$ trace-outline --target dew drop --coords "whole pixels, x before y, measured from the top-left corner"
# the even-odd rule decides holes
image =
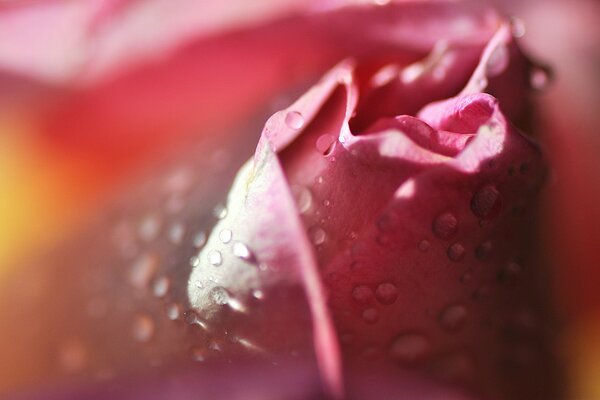
[[[207,240],[207,236],[205,232],[203,231],[201,231],[194,235],[193,242],[194,247],[199,248],[201,248],[205,244]]]
[[[158,256],[154,253],[145,253],[134,262],[130,271],[129,280],[130,284],[136,288],[141,289],[147,288],[157,269],[159,261]]]
[[[321,228],[317,226],[314,226],[309,229],[309,235],[313,243],[318,246],[324,243],[326,239],[326,235],[325,231]]]
[[[264,298],[264,294],[263,291],[259,290],[253,290],[252,292],[252,296],[256,299],[258,300],[262,300]]]
[[[375,292],[375,296],[380,303],[385,305],[389,305],[394,303],[398,296],[398,289],[394,284],[390,283],[382,283],[376,288]]]
[[[197,362],[201,362],[205,361],[205,356],[204,351],[202,348],[198,347],[192,347],[190,350],[190,356],[192,360]]]
[[[426,240],[423,240],[419,242],[418,246],[419,250],[423,252],[427,252],[428,251],[430,247],[430,243]]]
[[[154,284],[153,285],[153,293],[155,297],[161,298],[165,296],[168,292],[170,287],[170,282],[169,278],[163,276],[155,280]]]
[[[172,303],[167,306],[166,310],[166,314],[168,319],[174,321],[179,319],[182,311],[182,306],[176,303]]]
[[[183,239],[183,237],[185,233],[185,226],[181,223],[177,223],[173,225],[172,225],[168,232],[169,240],[174,244],[180,244]]]
[[[141,342],[148,342],[152,338],[155,329],[153,320],[149,316],[145,315],[139,315],[134,318],[132,329],[132,335],[135,340]]]
[[[323,203],[323,204],[325,207],[329,207],[331,204],[332,203],[328,200],[324,200]]]
[[[415,333],[404,333],[397,337],[392,344],[390,351],[390,356],[394,359],[402,363],[411,363],[420,361],[428,357],[431,350],[431,346],[429,340],[421,334]]]
[[[200,264],[200,258],[197,256],[192,256],[189,262],[192,267],[198,267]]]
[[[145,241],[149,241],[154,240],[157,236],[159,232],[160,228],[160,221],[157,215],[146,215],[141,222],[139,228],[139,234],[141,239]]]
[[[532,88],[536,90],[541,91],[547,88],[550,82],[550,78],[549,73],[547,69],[540,67],[536,67],[538,68],[533,69],[530,75],[530,84]]]
[[[312,204],[312,195],[309,189],[299,186],[292,186],[291,189],[296,201],[297,207],[298,205],[298,210],[301,214],[305,214],[310,208]]]
[[[231,230],[229,229],[224,229],[219,232],[219,239],[220,239],[222,243],[227,244],[232,240],[233,234]]]
[[[450,260],[454,262],[458,262],[462,260],[464,258],[465,250],[464,246],[460,243],[454,243],[448,248],[447,255]]]
[[[439,322],[442,328],[443,329],[448,332],[454,332],[458,331],[466,325],[468,314],[466,307],[459,305],[451,305],[441,312],[439,319]]]
[[[486,64],[486,72],[491,78],[500,74],[507,68],[509,61],[510,56],[507,46],[502,44],[496,47],[492,52]]]
[[[500,210],[501,205],[500,194],[494,185],[486,185],[477,191],[472,198],[470,207],[473,213],[480,218],[486,218],[488,219],[497,216]]]
[[[352,291],[352,296],[356,302],[363,304],[369,302],[373,297],[373,293],[371,289],[367,286],[365,285],[359,285],[361,286],[356,286]]]
[[[225,205],[219,204],[221,205],[218,205],[214,208],[213,213],[214,216],[219,219],[224,219],[227,215],[228,211]]]
[[[213,266],[219,266],[223,263],[223,258],[221,252],[213,249],[208,252],[207,257],[209,263]]]
[[[374,308],[369,308],[365,310],[364,310],[362,314],[362,318],[364,322],[368,324],[372,324],[376,323],[379,318],[379,312]]]
[[[512,33],[515,38],[520,38],[524,36],[526,32],[526,28],[525,24],[521,19],[514,17],[513,16],[510,20]]]
[[[438,238],[443,239],[447,239],[453,236],[457,232],[458,226],[458,220],[455,215],[449,212],[445,212],[436,217],[432,225],[433,232]]]
[[[318,152],[324,155],[329,155],[333,149],[333,147],[335,142],[335,138],[333,135],[329,134],[324,134],[319,137],[316,142],[316,148]]]
[[[478,260],[483,261],[488,260],[491,254],[492,249],[492,245],[491,241],[488,240],[478,246],[475,251],[475,255]]]
[[[302,114],[296,111],[288,111],[285,117],[285,123],[288,127],[292,129],[297,130],[301,129],[303,127],[305,122],[303,117]]]
[[[230,299],[229,293],[228,293],[226,289],[220,286],[219,286],[212,288],[209,293],[210,298],[215,304],[220,305],[224,305],[228,303]]]
[[[244,243],[240,242],[236,242],[233,244],[233,248],[232,250],[234,255],[239,258],[246,261],[252,261],[254,257],[253,258],[253,254],[249,248]]]

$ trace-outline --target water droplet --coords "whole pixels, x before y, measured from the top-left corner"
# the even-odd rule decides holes
[[[379,318],[379,312],[374,308],[369,308],[365,310],[364,310],[362,314],[362,318],[365,323],[372,324],[376,323]]]
[[[172,303],[167,306],[166,311],[167,318],[174,321],[178,319],[179,319],[180,315],[181,315],[182,309],[181,305],[180,305],[176,303]]]
[[[326,239],[326,235],[325,231],[321,228],[317,226],[314,226],[309,229],[309,236],[310,236],[313,243],[318,246],[324,243]]]
[[[215,304],[220,305],[224,305],[228,303],[230,299],[229,293],[228,293],[226,289],[220,286],[219,286],[212,288],[209,293],[210,298]]]
[[[530,77],[530,84],[532,88],[536,90],[541,91],[547,88],[550,82],[550,78],[549,71],[545,68],[541,67],[537,67],[532,70]]]
[[[320,184],[322,184],[324,182],[324,178],[321,176],[320,175],[317,179],[317,183]]]
[[[443,239],[447,239],[453,236],[457,232],[458,226],[458,220],[455,215],[449,212],[445,212],[436,217],[433,223],[432,228],[433,232],[438,238]]]
[[[352,296],[357,302],[362,303],[366,303],[370,301],[373,297],[373,293],[372,291],[368,286],[364,285],[359,285],[361,286],[356,286],[352,291]]]
[[[87,350],[81,341],[77,339],[71,339],[62,343],[59,348],[58,361],[61,368],[70,373],[78,372],[85,366],[87,359]]]
[[[390,283],[383,283],[377,286],[375,293],[375,296],[379,302],[385,305],[389,305],[394,303],[398,296],[398,289],[394,284]]]
[[[419,242],[418,246],[419,250],[423,252],[427,252],[429,250],[430,246],[430,245],[429,241],[425,240],[423,240]]]
[[[303,127],[305,122],[303,117],[302,114],[296,111],[288,111],[285,117],[285,123],[288,127],[292,129],[297,130],[301,129]]]
[[[252,295],[255,299],[262,300],[264,297],[264,295],[263,291],[259,290],[254,290],[252,291]]]
[[[310,208],[312,204],[312,195],[309,189],[304,187],[296,186],[292,186],[291,189],[296,201],[298,207],[298,211],[302,214],[306,213]]]
[[[227,215],[228,211],[225,205],[219,204],[214,208],[213,213],[214,216],[219,219],[224,219]]]
[[[193,256],[190,258],[190,262],[189,262],[192,267],[198,267],[200,264],[200,258],[197,256]]]
[[[132,334],[134,339],[140,342],[148,342],[152,338],[155,329],[153,320],[149,316],[145,315],[139,315],[133,319]]]
[[[193,242],[194,247],[199,248],[201,248],[205,244],[207,240],[207,236],[205,232],[204,231],[200,231],[194,235]]]
[[[459,330],[464,327],[467,321],[468,312],[465,306],[459,305],[451,305],[441,312],[439,319],[439,322],[442,328],[443,329],[449,332],[455,332]]]
[[[134,262],[131,269],[129,277],[129,281],[131,285],[139,289],[147,288],[157,269],[159,261],[158,256],[154,253],[145,253]]]
[[[390,4],[391,0],[373,0],[373,3],[378,6],[384,6]]]
[[[324,134],[319,137],[316,142],[316,148],[318,152],[326,156],[330,154],[332,151],[336,140],[334,136],[330,134]]]
[[[453,243],[448,249],[447,254],[449,259],[454,262],[458,262],[462,260],[464,258],[465,250],[464,246],[460,243]]]
[[[512,33],[515,38],[520,38],[524,36],[526,32],[526,28],[525,24],[521,19],[514,17],[513,16],[510,20]]]
[[[174,244],[180,244],[182,240],[185,233],[185,226],[181,223],[177,223],[173,225],[172,225],[168,232],[169,240]]]
[[[231,230],[229,229],[224,229],[219,232],[219,239],[220,239],[222,243],[226,244],[230,242],[232,240],[233,234]]]
[[[244,243],[240,242],[236,242],[233,244],[233,248],[232,250],[234,255],[239,258],[246,261],[252,261],[254,258],[253,254],[249,248]]]
[[[471,202],[471,210],[477,217],[489,219],[498,215],[501,207],[500,192],[492,185],[486,185],[479,189],[473,196]]]
[[[153,295],[160,298],[163,297],[167,294],[170,287],[170,282],[169,278],[163,276],[155,280],[153,287]]]
[[[145,241],[150,241],[155,239],[158,235],[160,227],[160,219],[155,215],[149,215],[144,217],[140,224],[139,229],[139,234],[141,239]]]
[[[190,356],[192,360],[197,362],[201,362],[205,361],[205,356],[204,351],[202,348],[198,347],[195,346],[190,349]]]
[[[421,334],[415,333],[404,333],[397,337],[392,344],[390,351],[390,356],[397,361],[404,363],[411,363],[423,360],[428,357],[431,351],[431,346],[429,340]]]
[[[475,251],[475,255],[478,260],[483,261],[488,260],[491,254],[492,249],[492,245],[491,241],[488,240],[478,246]]]
[[[223,263],[223,258],[221,252],[213,249],[208,252],[207,257],[209,263],[213,266],[219,266]]]
[[[486,64],[486,72],[488,76],[493,77],[498,75],[502,73],[508,67],[510,57],[508,49],[505,44],[500,44],[493,50]]]
[[[331,204],[332,203],[328,200],[324,200],[323,203],[324,206],[329,207]]]

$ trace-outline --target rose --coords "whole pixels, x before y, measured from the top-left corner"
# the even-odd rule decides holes
[[[453,294],[464,301],[476,285],[500,272],[501,280],[511,286],[521,267],[507,259],[518,254],[520,234],[505,239],[510,210],[518,190],[535,188],[541,172],[539,156],[532,146],[507,124],[494,99],[479,93],[488,79],[501,104],[516,117],[523,107],[506,100],[525,89],[515,77],[524,79],[525,66],[509,36],[508,27],[496,18],[483,18],[488,11],[481,10],[466,15],[468,21],[446,17],[455,5],[405,5],[394,10],[409,21],[420,15],[417,25],[422,29],[415,53],[395,52],[387,57],[386,47],[379,42],[380,58],[367,53],[357,58],[356,65],[343,64],[292,108],[276,115],[269,122],[255,158],[255,164],[246,168],[234,186],[227,215],[213,231],[214,233],[199,257],[201,268],[197,267],[189,283],[190,297],[199,314],[186,314],[186,321],[209,330],[214,340],[193,357],[209,357],[203,352],[220,348],[223,353],[256,353],[279,358],[289,353],[299,357],[312,354],[312,341],[330,392],[340,393],[341,379],[338,338],[346,342],[342,347],[346,363],[351,366],[364,361],[364,351],[385,362],[380,350],[390,351],[405,366],[408,363],[471,381],[484,376],[481,391],[512,390],[493,380],[500,378],[494,362],[506,354],[497,337],[500,329],[514,329],[504,316],[528,303],[532,271],[520,278],[507,307],[500,304],[509,295],[492,293],[483,305],[468,305],[468,319],[491,324],[492,334],[470,324],[452,337],[421,329],[420,323],[450,324],[450,330],[460,329],[465,314],[462,304],[453,304],[448,315],[439,308]],[[446,274],[436,269],[443,262],[449,270],[455,264],[467,272],[466,261],[474,261],[473,252],[484,258],[491,251],[486,272],[471,271],[471,287],[467,290]],[[142,289],[157,272],[152,250],[133,263],[130,279],[134,289]],[[412,283],[400,282],[389,264],[411,261],[435,269],[425,276],[426,271],[413,272]],[[375,187],[355,195],[360,210],[354,217],[346,193],[342,189],[325,194],[323,190],[348,187],[349,175],[361,183],[361,189]],[[457,99],[427,107],[416,117],[393,118],[398,111],[414,113],[431,101],[455,95],[459,87],[469,80],[467,88]],[[436,191],[452,194],[451,211],[434,210],[436,199],[416,203],[422,196],[431,196]],[[492,354],[493,361],[479,367],[479,374],[463,377],[471,357],[480,358],[483,350]],[[134,317],[134,337],[142,341],[154,328],[144,315]],[[449,46],[438,45],[425,64],[407,65],[427,53],[440,38],[452,37]],[[401,302],[426,315],[430,306],[434,315],[402,316]],[[142,236],[151,240],[155,224],[151,218],[142,225]],[[406,236],[410,228],[430,237],[411,243]],[[500,321],[478,320],[475,316],[493,309]],[[429,296],[415,296],[414,285],[426,286],[434,293]],[[345,11],[342,20],[355,21],[366,12]],[[310,239],[318,244],[316,261],[302,224],[309,228]],[[109,270],[100,281],[112,282],[114,296],[120,291]],[[519,178],[508,179],[500,173],[517,166]],[[429,190],[422,189],[440,177],[448,181],[442,191],[440,183]],[[385,20],[390,10],[373,12],[373,21]],[[67,271],[80,266],[78,255],[72,254]],[[289,183],[295,184],[299,205],[291,201]],[[480,333],[485,341],[467,344],[465,339]],[[67,290],[72,301],[80,297],[77,285]],[[91,252],[95,261],[104,252],[102,244]],[[330,307],[326,306],[323,286],[331,293]],[[492,38],[476,71],[472,73],[487,42]],[[297,211],[305,211],[306,222],[297,218]],[[382,326],[385,316],[400,316]],[[445,21],[441,34],[432,28]],[[531,316],[519,313],[526,326]],[[475,219],[483,220],[481,227],[472,227]],[[403,44],[402,29],[394,38]],[[351,122],[354,138],[344,126]],[[529,192],[522,199],[525,203],[533,199]],[[453,353],[459,347],[470,354]],[[484,172],[482,160],[491,161]],[[338,319],[335,326],[331,323],[331,314]],[[51,306],[55,311],[70,305]],[[338,136],[346,139],[344,145],[338,143]],[[415,226],[427,227],[427,235]],[[89,322],[71,322],[75,327]],[[344,321],[349,310],[353,319]],[[389,205],[391,213],[380,213]],[[166,252],[165,244],[156,244]]]
[[[339,350],[347,362],[396,362],[407,368],[423,369],[447,379],[458,380],[489,395],[501,393],[510,398],[536,396],[538,388],[517,377],[504,377],[503,368],[530,369],[547,373],[548,359],[540,355],[533,320],[540,318],[532,288],[538,272],[527,260],[528,227],[544,172],[543,160],[536,146],[513,127],[499,108],[520,111],[484,93],[488,80],[497,85],[520,64],[508,26],[500,24],[473,73],[464,60],[431,56],[428,64],[404,66],[382,64],[365,73],[363,64],[342,63],[296,103],[273,116],[266,124],[254,158],[240,171],[228,197],[227,214],[214,228],[187,285],[190,301],[208,327],[241,336],[251,344],[277,353],[293,351],[297,339],[289,332],[301,332],[303,324],[281,309],[298,310],[306,300],[312,313],[315,345],[322,373],[333,391],[341,390],[342,370],[336,357]],[[406,115],[431,100],[461,74],[472,74],[466,88],[454,98],[425,105],[415,116]],[[280,291],[289,286],[304,286],[307,300],[290,296],[282,299]],[[257,290],[261,300],[261,306],[247,305]],[[284,318],[276,324],[267,322],[275,315]],[[419,92],[428,83],[430,92]]]

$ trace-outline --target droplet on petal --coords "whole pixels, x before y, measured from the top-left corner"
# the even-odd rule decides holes
[[[455,332],[461,329],[466,323],[468,315],[468,311],[464,306],[460,305],[452,305],[443,310],[439,317],[439,321],[442,328],[446,331],[451,332]]]
[[[285,122],[288,127],[292,129],[297,130],[301,129],[304,125],[304,118],[301,113],[300,113],[296,111],[288,111],[285,117]]]
[[[464,258],[465,250],[464,246],[460,243],[453,243],[448,249],[447,254],[449,259],[454,262],[458,262],[462,260]]]
[[[227,244],[232,240],[233,234],[231,230],[229,229],[224,229],[219,232],[219,238],[223,244]]]
[[[132,335],[134,339],[140,342],[148,342],[152,337],[155,329],[153,320],[149,316],[145,315],[139,315],[134,318],[132,329]]]
[[[424,335],[417,333],[404,333],[397,337],[392,344],[390,351],[390,356],[397,361],[404,363],[411,363],[421,361],[429,356],[431,349],[431,345],[428,339]]]
[[[325,231],[321,228],[317,226],[314,226],[309,229],[309,236],[310,236],[313,243],[318,246],[324,243],[326,239],[326,235]]]
[[[398,296],[398,289],[394,284],[390,283],[383,283],[377,286],[375,293],[375,296],[380,303],[385,305],[389,305],[394,303]]]
[[[449,212],[445,212],[436,217],[432,224],[432,228],[433,232],[438,238],[442,239],[446,239],[450,238],[457,232],[458,226],[458,220],[455,215]]]
[[[166,277],[163,276],[155,280],[155,281],[153,285],[153,295],[160,298],[163,297],[167,294],[170,287],[170,280]]]
[[[485,185],[473,195],[471,202],[471,211],[477,216],[481,218],[488,218],[495,217],[499,213],[501,205],[500,194],[494,185]]]
[[[222,253],[218,250],[214,250],[214,249],[209,251],[207,255],[208,261],[212,266],[219,266],[222,264],[223,260]]]
[[[371,289],[367,286],[365,285],[359,285],[361,286],[356,286],[352,291],[352,296],[355,300],[356,301],[360,303],[366,303],[372,299],[373,297],[373,293]]]
[[[506,45],[500,44],[493,50],[486,64],[486,71],[489,77],[493,77],[498,75],[502,73],[507,67],[509,63],[510,56],[509,51]]]
[[[324,155],[326,155],[330,154],[333,148],[335,141],[336,140],[334,136],[330,134],[324,134],[319,137],[316,142],[316,148],[318,152]]]
[[[365,323],[372,324],[376,323],[379,318],[379,312],[374,308],[369,308],[365,310],[364,310],[362,314],[362,319],[363,319]]]

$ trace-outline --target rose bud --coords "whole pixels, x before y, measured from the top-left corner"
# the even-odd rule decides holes
[[[465,391],[478,398],[547,399],[559,396],[542,274],[529,251],[537,198],[546,170],[539,147],[510,122],[525,123],[530,65],[513,40],[509,23],[486,8],[455,8],[455,2],[408,3],[383,8],[349,7],[333,12],[338,32],[351,32],[368,16],[364,50],[352,52],[292,105],[274,114],[265,124],[254,155],[235,173],[261,129],[245,122],[240,134],[212,135],[176,153],[136,187],[127,189],[103,216],[67,244],[16,273],[0,292],[3,327],[0,349],[7,366],[2,372],[3,386],[46,385],[51,381],[82,383],[133,374],[150,375],[148,366],[164,371],[182,370],[220,383],[205,370],[217,370],[235,379],[247,364],[277,394],[280,386],[268,381],[270,364],[297,369],[315,388],[315,396],[358,398],[381,397],[388,393],[414,393],[414,398],[462,398]],[[147,397],[142,387],[135,396]]]

